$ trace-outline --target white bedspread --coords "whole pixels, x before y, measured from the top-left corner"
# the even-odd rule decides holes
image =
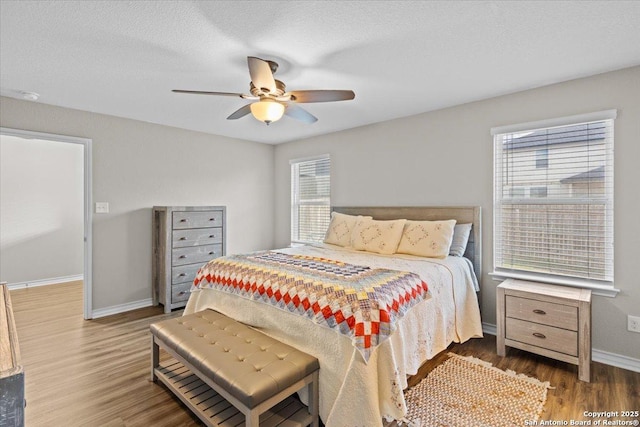
[[[382,425],[382,419],[401,419],[405,415],[406,407],[402,390],[407,387],[407,375],[414,375],[423,362],[446,348],[452,342],[464,342],[470,338],[483,336],[476,292],[477,286],[470,262],[466,258],[450,257],[443,260],[402,255],[381,255],[350,250],[331,245],[319,245],[281,249],[280,252],[301,254],[338,260],[353,264],[415,272],[427,283],[432,298],[421,302],[410,310],[400,321],[397,330],[373,352],[367,364],[348,338],[331,329],[316,325],[304,318],[263,303],[253,301],[212,289],[197,290],[192,293],[185,309],[184,315],[210,308],[250,325],[275,338],[317,357],[320,363],[320,415],[326,426],[371,426]]]

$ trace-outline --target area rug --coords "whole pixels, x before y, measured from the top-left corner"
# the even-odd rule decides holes
[[[543,382],[512,371],[503,371],[494,367],[489,363],[473,357],[464,357],[449,352],[449,359],[437,367],[417,385],[405,393],[408,411],[405,421],[409,426],[418,427],[445,426],[449,427],[486,426],[523,426],[526,420],[537,420],[543,409],[550,386],[548,382]]]

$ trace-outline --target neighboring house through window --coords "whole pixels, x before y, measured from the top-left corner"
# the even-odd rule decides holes
[[[613,125],[616,114],[615,110],[526,124],[491,129],[494,136],[494,275],[597,288],[613,288],[613,146],[614,142]]]
[[[330,221],[330,169],[331,165],[329,155],[315,158],[291,161],[291,243],[305,243],[322,242]]]

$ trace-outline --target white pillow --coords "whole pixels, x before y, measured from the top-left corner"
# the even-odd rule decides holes
[[[471,222],[466,224],[455,224],[454,230],[453,237],[449,252],[449,255],[461,257],[464,256],[472,227]]]
[[[445,221],[407,221],[398,247],[397,252],[425,257],[438,258],[444,258],[448,255],[452,240],[454,228],[457,220],[447,220]]]
[[[365,217],[342,214],[335,211],[331,213],[331,221],[325,235],[324,243],[332,244],[344,247],[349,247],[351,244],[352,233],[359,218],[367,218],[371,219],[373,217]]]
[[[379,221],[364,217],[358,220],[352,235],[351,246],[355,249],[384,254],[391,254],[395,253],[401,238],[406,220],[402,219],[387,221]]]

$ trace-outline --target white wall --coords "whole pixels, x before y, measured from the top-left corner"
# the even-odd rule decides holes
[[[640,252],[640,192],[638,185],[640,177],[640,66],[485,100],[427,113],[276,146],[275,158],[276,218],[275,246],[289,244],[290,210],[290,181],[289,160],[328,153],[332,156],[332,205],[481,205],[483,212],[483,269],[481,303],[484,322],[495,324],[495,288],[498,284],[486,274],[492,270],[492,182],[493,167],[491,127],[520,123],[610,109],[618,109],[618,118],[615,123],[615,284],[621,291],[617,298],[593,297],[593,345],[596,349],[636,358],[640,355],[640,335],[626,331],[627,314],[640,315],[640,281],[637,269]]]
[[[151,208],[155,205],[227,205],[227,248],[229,253],[271,248],[273,241],[274,201],[273,180],[273,146],[194,132],[137,121],[2,97],[0,101],[0,126],[93,139],[93,201],[110,202],[110,214],[93,214],[93,310],[149,300],[151,296]]]
[[[0,279],[11,283],[21,283],[83,275],[83,149],[82,145],[2,135],[0,139]]]

